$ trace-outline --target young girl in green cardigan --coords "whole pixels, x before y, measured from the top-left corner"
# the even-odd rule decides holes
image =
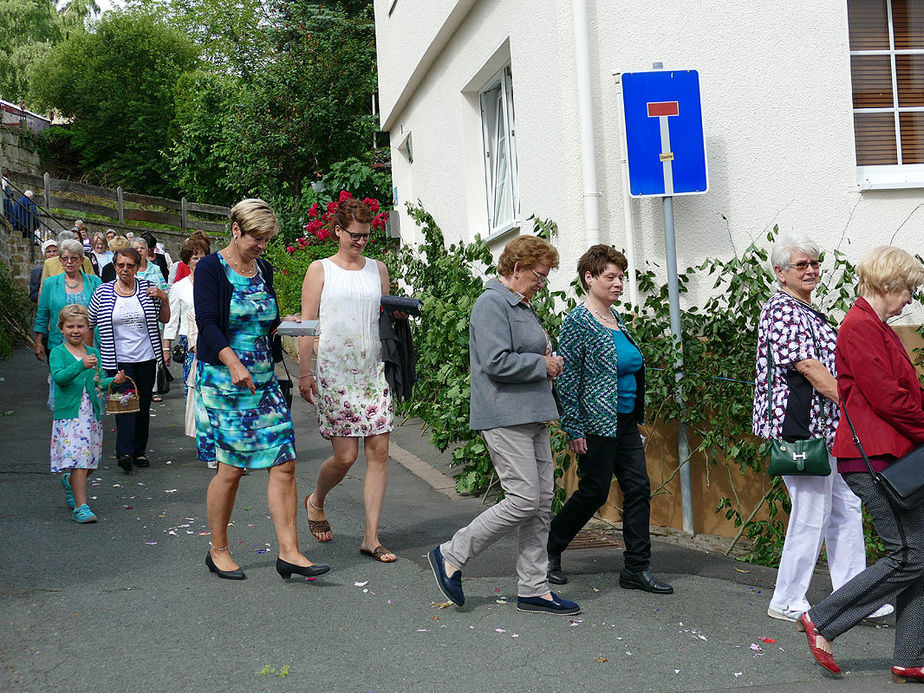
[[[65,341],[52,350],[49,357],[50,369],[55,391],[54,419],[50,447],[51,472],[64,472],[61,478],[67,504],[73,509],[73,520],[82,524],[96,522],[97,518],[86,502],[86,483],[88,472],[98,467],[102,450],[102,404],[99,391],[111,383],[120,384],[127,378],[121,369],[113,378],[102,378],[97,350],[84,344],[89,330],[89,317],[85,306],[73,304],[64,307],[59,313],[58,324]]]

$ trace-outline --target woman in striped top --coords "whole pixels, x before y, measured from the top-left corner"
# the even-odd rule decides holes
[[[134,414],[121,414],[116,417],[117,438],[116,443],[117,462],[125,473],[131,473],[134,467],[148,467],[149,462],[145,454],[148,441],[150,410],[157,363],[164,359],[157,321],[167,323],[170,318],[168,295],[153,283],[134,277],[142,260],[137,250],[128,248],[115,251],[113,260],[118,279],[100,285],[94,292],[89,304],[90,325],[98,329],[102,366],[110,376],[121,370],[134,381],[140,401],[140,411]]]

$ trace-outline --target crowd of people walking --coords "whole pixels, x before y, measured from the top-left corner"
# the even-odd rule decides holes
[[[261,256],[280,226],[273,209],[261,199],[242,200],[230,212],[230,242],[213,254],[208,236],[197,232],[184,243],[178,264],[159,251],[156,238],[92,237],[82,228],[43,244],[44,263],[33,271],[36,358],[49,364],[49,405],[54,412],[50,459],[76,523],[98,520],[86,502],[86,475],[99,464],[102,448],[101,395],[137,399],[137,407],[116,417],[115,459],[125,473],[149,466],[147,448],[156,374],[173,360],[183,364],[187,433],[196,437],[196,458],[215,470],[205,494],[211,544],[204,562],[217,577],[239,581],[247,577],[230,552],[228,529],[240,480],[248,470],[267,469],[267,498],[277,537],[276,569],[281,577],[324,575],[330,567],[312,563],[298,546],[299,505],[304,505],[310,534],[321,543],[335,539],[325,503],[364,451],[364,527],[358,551],[381,563],[399,560],[379,536],[388,478],[389,437],[394,426],[393,394],[385,377],[380,331],[382,297],[390,294],[391,280],[384,264],[365,255],[374,215],[362,201],[341,199],[330,223],[337,249],[306,269],[300,315],[281,316],[274,286],[274,267]],[[924,682],[924,505],[901,509],[891,504],[875,476],[924,443],[924,392],[912,360],[887,321],[900,314],[924,280],[922,263],[901,249],[885,245],[870,250],[858,265],[859,295],[839,329],[814,303],[823,250],[805,235],[780,234],[769,256],[776,287],[759,316],[752,430],[775,450],[804,449],[781,474],[792,504],[777,580],[767,611],[770,617],[794,622],[807,635],[810,652],[828,671],[839,672],[831,643],[863,619],[896,613],[896,638],[892,664],[894,680]],[[675,589],[651,573],[650,486],[641,427],[645,422],[645,345],[632,338],[632,318],[617,310],[629,261],[610,245],[593,245],[577,261],[576,274],[586,296],[566,317],[558,335],[546,332],[531,303],[560,263],[557,248],[537,237],[523,234],[507,243],[469,318],[470,428],[483,437],[504,496],[428,553],[437,587],[452,604],[464,606],[463,570],[480,553],[504,535],[516,534],[517,609],[573,616],[582,608],[549,588],[570,583],[561,556],[587,522],[607,501],[614,476],[622,493],[624,560],[619,586],[669,596]],[[283,356],[275,332],[281,321],[318,321],[315,333],[299,338],[299,394],[317,409],[319,433],[331,443],[331,456],[321,463],[311,490],[300,502],[295,472],[296,440],[291,411],[274,369]],[[578,488],[553,517],[555,474],[548,424],[557,420],[578,463]],[[816,562],[825,545],[834,592],[815,606],[807,598]],[[867,567],[862,510],[866,509],[885,547],[884,557]],[[812,456],[811,470],[798,462]],[[385,319],[406,320],[405,312]]]

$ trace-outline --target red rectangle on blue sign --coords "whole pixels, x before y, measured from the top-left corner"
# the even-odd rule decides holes
[[[670,116],[677,116],[679,113],[679,103],[676,101],[669,101],[667,102],[651,102],[647,104],[649,117]]]

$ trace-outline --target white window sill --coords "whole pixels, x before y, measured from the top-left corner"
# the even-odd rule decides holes
[[[924,164],[888,166],[857,166],[857,182],[861,191],[872,190],[909,189],[924,188]]]
[[[484,242],[491,243],[500,239],[520,229],[521,225],[521,221],[516,219],[507,224],[491,231],[489,235],[485,237]]]

